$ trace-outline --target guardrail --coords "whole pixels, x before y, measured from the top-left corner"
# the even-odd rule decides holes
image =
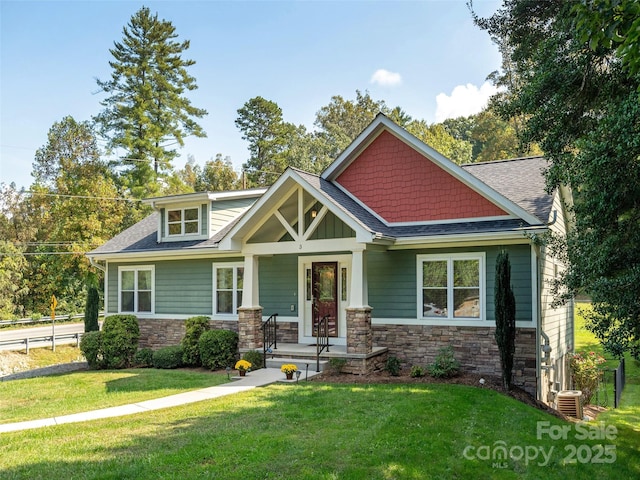
[[[52,349],[55,351],[56,342],[67,339],[75,340],[76,347],[79,347],[81,338],[84,332],[79,332],[77,333],[72,333],[48,335],[29,336],[24,338],[0,341],[0,346],[25,345],[26,354],[29,354],[30,344],[35,342],[39,342],[38,346],[42,346],[41,343],[51,342]]]
[[[21,325],[26,325],[42,323],[50,323],[53,321],[51,317],[41,317],[36,319],[31,318],[27,318],[12,320],[0,320],[0,328],[8,326]],[[57,322],[63,322],[75,320],[80,319],[84,319],[84,313],[80,313],[76,314],[70,314],[56,315],[55,320]],[[99,312],[99,318],[104,316],[104,312]]]

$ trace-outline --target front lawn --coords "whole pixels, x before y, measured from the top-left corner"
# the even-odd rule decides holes
[[[223,374],[180,370],[131,369],[127,370],[89,371],[29,379],[0,382],[0,423],[10,423],[64,415],[128,404],[221,384],[227,382],[227,376]]]
[[[313,382],[288,385],[275,385],[200,403],[124,417],[3,434],[0,438],[0,461],[4,478],[125,478],[148,479],[171,478],[272,479],[361,479],[496,478],[552,479],[638,478],[640,465],[637,461],[637,443],[626,430],[614,439],[582,439],[574,426],[489,389],[447,384],[385,385],[322,384]],[[511,458],[500,458],[503,447],[511,454]]]

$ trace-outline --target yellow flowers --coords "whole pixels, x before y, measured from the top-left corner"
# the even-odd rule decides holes
[[[246,360],[242,359],[235,364],[235,369],[236,369],[240,371],[245,371],[249,369],[252,365],[251,363]]]
[[[297,371],[297,366],[294,364],[283,364],[281,367],[281,371],[286,374],[291,374],[296,371]]]

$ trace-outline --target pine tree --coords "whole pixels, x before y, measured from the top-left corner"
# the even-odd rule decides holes
[[[157,14],[151,15],[149,8],[143,6],[123,29],[123,40],[109,50],[115,59],[109,63],[112,69],[111,79],[106,81],[97,80],[98,87],[109,96],[100,104],[106,108],[93,119],[99,126],[101,134],[108,139],[109,148],[120,148],[125,150],[124,163],[130,166],[125,175],[125,184],[135,196],[147,196],[159,189],[158,178],[171,171],[171,162],[178,154],[173,145],[184,146],[184,138],[191,135],[206,137],[205,132],[193,118],[200,118],[207,114],[206,110],[195,108],[184,94],[188,91],[197,89],[195,78],[187,74],[187,67],[194,65],[196,61],[183,59],[181,55],[189,48],[189,41],[176,41],[175,27],[169,21],[159,20]]]
[[[501,251],[496,260],[495,291],[494,295],[496,323],[495,338],[499,349],[502,373],[503,386],[505,390],[509,390],[511,385],[512,371],[514,360],[516,327],[515,320],[516,306],[514,294],[511,287],[510,276],[511,269],[508,252]]]
[[[99,310],[99,294],[98,290],[95,285],[91,285],[88,290],[85,311],[85,316],[84,320],[85,326],[85,332],[95,331],[99,331],[99,324],[98,320]]]

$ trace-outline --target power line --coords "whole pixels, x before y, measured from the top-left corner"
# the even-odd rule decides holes
[[[48,193],[28,191],[23,191],[17,192],[15,193],[22,194],[28,194],[33,196],[37,195],[54,197],[73,198],[87,199],[106,200],[123,201],[138,202],[142,199],[136,199],[120,197],[103,197],[84,195],[74,195],[54,193]]]

